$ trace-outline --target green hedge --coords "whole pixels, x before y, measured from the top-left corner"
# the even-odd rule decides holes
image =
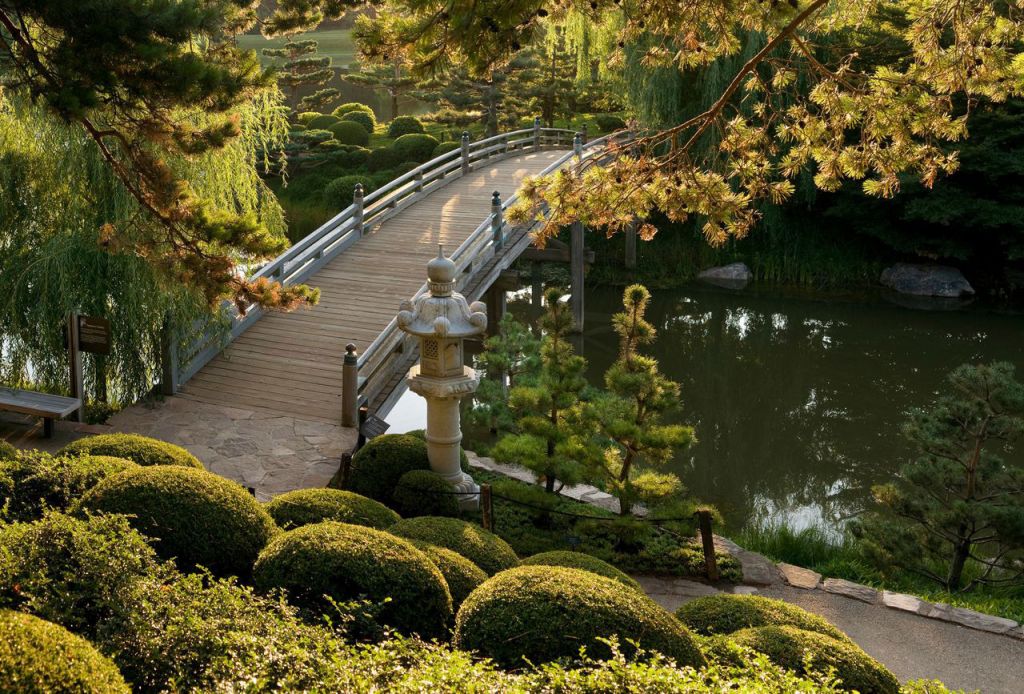
[[[741,630],[733,634],[731,638],[735,643],[752,648],[767,655],[772,662],[798,673],[805,673],[804,662],[808,654],[811,658],[812,668],[823,671],[830,667],[835,668],[836,676],[841,679],[844,687],[865,694],[897,694],[900,689],[899,681],[891,672],[852,643],[791,626],[767,626]]]
[[[323,189],[323,200],[324,204],[339,210],[345,209],[353,203],[355,185],[358,183],[363,185],[364,195],[373,190],[372,180],[368,175],[348,175],[335,178]]]
[[[423,125],[417,118],[410,116],[400,116],[390,121],[387,133],[390,138],[398,138],[404,135],[414,133],[423,133],[424,129]]]
[[[58,455],[99,455],[123,458],[144,466],[155,465],[176,465],[202,469],[203,465],[198,459],[182,447],[152,438],[134,434],[103,434],[80,439],[59,450]]]
[[[452,140],[442,142],[437,145],[432,153],[431,158],[435,158],[452,151],[460,149],[461,145],[459,141]]]
[[[453,601],[453,607],[456,611],[468,595],[488,578],[486,573],[470,560],[451,550],[428,543],[416,540],[409,540],[415,547],[425,554],[430,561],[435,564],[444,577]]]
[[[431,561],[411,544],[384,532],[364,527],[328,521],[291,530],[274,539],[260,555],[254,570],[256,585],[263,590],[278,588],[286,589],[293,603],[314,609],[329,609],[324,595],[338,602],[350,601],[363,596],[379,604],[378,621],[403,631],[429,637],[442,637],[453,614],[452,599],[443,575]]]
[[[185,571],[201,565],[220,575],[248,576],[257,555],[278,530],[273,520],[261,504],[237,483],[206,471],[174,466],[153,466],[125,472],[103,481],[81,500],[82,510],[132,515],[132,524],[144,535],[153,539],[155,548],[162,557],[174,558]]]
[[[610,579],[577,569],[543,566],[524,566],[497,574],[471,593],[460,608],[456,622],[455,643],[459,648],[475,651],[506,667],[523,667],[527,661],[537,664],[556,660],[577,658],[583,646],[592,657],[607,657],[612,654],[604,639],[617,635],[621,647],[628,653],[635,650],[634,642],[646,650],[656,651],[673,659],[680,665],[703,666],[705,660],[688,630],[649,598]]]
[[[457,517],[460,511],[458,498],[450,484],[437,474],[430,470],[412,470],[403,474],[397,484],[393,494],[393,505],[396,511],[404,517],[427,516],[442,516]]]
[[[6,610],[0,612],[0,690],[27,694],[59,692],[103,693],[108,692],[131,692],[115,665],[96,650],[89,642],[59,626],[29,615]]]
[[[86,493],[104,479],[127,470],[140,468],[137,464],[127,459],[109,456],[87,455],[72,457],[54,457],[39,454],[25,458],[30,465],[16,482],[9,498],[9,517],[16,520],[30,520],[40,517],[45,509],[66,510]]]
[[[397,138],[392,145],[401,160],[422,163],[428,161],[439,144],[438,139],[430,135],[419,133],[410,133]]]
[[[817,632],[841,640],[849,640],[845,634],[826,620],[801,608],[779,600],[756,596],[723,594],[698,598],[682,605],[676,612],[676,617],[695,632],[706,635],[725,634],[752,627],[773,626],[792,626],[804,630]]]
[[[399,165],[402,161],[397,152],[389,147],[381,147],[372,150],[369,154],[366,161],[366,165],[369,171],[374,172],[388,171]]]
[[[378,502],[355,493],[343,490],[322,488],[296,490],[280,495],[267,504],[266,509],[279,527],[285,530],[329,520],[381,529],[386,529],[401,520],[400,516],[389,508]]]
[[[369,143],[370,135],[367,131],[360,123],[349,120],[342,120],[331,125],[327,128],[338,142],[348,145],[365,146]]]
[[[401,537],[425,542],[449,549],[465,557],[477,565],[489,575],[517,566],[520,562],[513,549],[501,538],[472,523],[453,518],[424,516],[402,520],[390,528],[389,532]]]
[[[308,120],[305,124],[309,130],[328,130],[330,126],[340,122],[340,118],[336,116],[328,114],[322,114]]]
[[[321,116],[322,114],[315,112],[303,112],[299,113],[296,119],[299,123],[307,127],[312,120]]]
[[[303,132],[299,132],[295,133],[298,140],[310,147],[318,145],[333,139],[333,133],[325,129],[315,129],[311,128]]]
[[[368,134],[372,134],[376,126],[376,119],[373,113],[359,110],[346,113],[341,116],[342,120],[355,122],[364,128]]]
[[[7,460],[12,460],[18,458],[18,449],[6,441],[0,440],[0,461]]]
[[[350,113],[359,112],[365,113],[374,117],[374,112],[372,108],[365,104],[357,102],[347,102],[336,107],[331,113],[335,116],[341,118]]]
[[[371,439],[353,458],[349,478],[349,487],[352,491],[389,505],[393,503],[393,494],[402,475],[411,470],[425,470],[430,469],[425,442],[413,436],[398,434],[388,434]]]
[[[608,132],[622,129],[626,127],[624,119],[619,116],[612,114],[598,114],[594,117],[596,122],[601,131]]]
[[[584,570],[615,580],[638,591],[642,590],[640,586],[634,579],[610,564],[590,555],[581,552],[567,551],[550,551],[531,556],[522,560],[521,565],[531,565],[554,566]]]

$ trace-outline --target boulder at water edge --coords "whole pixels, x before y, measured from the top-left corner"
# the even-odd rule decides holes
[[[947,266],[898,263],[884,270],[879,278],[882,284],[900,293],[918,296],[927,296],[951,298],[974,295],[975,291],[967,280],[958,269]]]
[[[753,277],[751,270],[745,263],[738,262],[723,266],[709,268],[700,272],[697,277],[706,282],[722,287],[738,289],[744,287]]]

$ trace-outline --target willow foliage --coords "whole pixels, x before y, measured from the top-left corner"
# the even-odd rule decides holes
[[[113,337],[112,352],[105,358],[87,356],[84,364],[87,392],[102,399],[109,388],[117,399],[130,402],[150,390],[159,361],[162,326],[167,315],[179,326],[209,312],[207,299],[193,286],[167,279],[154,259],[106,246],[105,230],[114,225],[123,233],[146,235],[156,222],[125,189],[105,163],[94,141],[78,128],[65,123],[13,93],[0,93],[0,380],[6,383],[31,383],[56,392],[66,391],[68,382],[63,327],[69,310],[109,318]],[[286,227],[281,208],[258,175],[258,168],[268,164],[287,136],[287,123],[276,88],[259,92],[240,112],[241,135],[221,148],[191,157],[181,156],[170,163],[173,171],[209,202],[212,212],[252,216],[276,236],[284,238]],[[187,113],[183,117],[200,123],[202,113]]]

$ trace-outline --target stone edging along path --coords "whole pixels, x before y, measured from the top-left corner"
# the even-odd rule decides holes
[[[823,578],[821,574],[808,569],[785,563],[775,563],[762,555],[744,549],[729,539],[714,535],[716,549],[734,557],[741,563],[745,585],[768,586],[785,584],[802,590],[819,590],[864,602],[956,624],[968,628],[1024,640],[1024,623],[942,603],[932,603],[911,595],[876,589],[868,586],[837,578]],[[507,476],[531,484],[537,482],[534,473],[518,466],[500,463],[491,458],[479,456],[471,451],[465,451],[472,466]],[[608,510],[617,511],[618,505],[614,497],[590,485],[576,485],[560,491],[564,496]],[[751,590],[736,590],[737,593],[756,592]]]

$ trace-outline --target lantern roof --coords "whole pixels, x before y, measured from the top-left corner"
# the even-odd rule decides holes
[[[412,301],[406,300],[402,302],[397,318],[398,327],[405,332],[421,338],[440,338],[457,339],[481,335],[487,328],[486,306],[481,302],[468,303],[464,296],[454,290],[457,268],[454,262],[443,254],[443,246],[439,245],[439,255],[427,264],[428,292],[416,297]]]

